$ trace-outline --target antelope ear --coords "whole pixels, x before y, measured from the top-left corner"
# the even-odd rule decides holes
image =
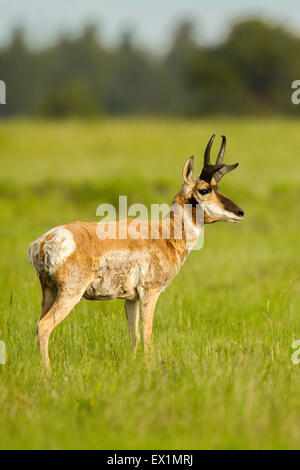
[[[193,179],[194,163],[194,156],[191,156],[186,162],[183,169],[182,174],[183,179],[185,183],[189,184],[193,182],[194,178]]]

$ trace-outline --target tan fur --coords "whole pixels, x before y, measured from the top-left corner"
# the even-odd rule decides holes
[[[174,278],[200,233],[201,227],[197,226],[196,213],[197,204],[217,204],[221,212],[225,212],[226,199],[221,200],[215,182],[210,185],[192,177],[193,161],[189,158],[183,172],[184,185],[172,201],[179,206],[170,216],[170,236],[166,239],[162,238],[166,219],[157,222],[144,221],[140,222],[140,238],[131,238],[129,229],[132,219],[115,223],[116,237],[112,239],[99,239],[99,232],[99,225],[95,222],[90,223],[77,221],[56,227],[31,244],[29,251],[29,258],[36,270],[41,283],[43,296],[42,315],[38,325],[38,342],[44,365],[49,367],[48,343],[51,332],[70,312],[83,297],[90,300],[101,300],[119,298],[124,300],[129,329],[135,351],[139,342],[139,302],[141,306],[141,314],[144,348],[148,349],[152,333],[153,314],[158,297]],[[143,234],[148,233],[154,227],[158,235],[157,239],[143,238]],[[210,186],[211,191],[210,196],[200,197],[199,190]],[[189,236],[181,221],[182,210],[184,217],[188,217]],[[204,214],[205,223],[216,222],[218,218]],[[185,212],[185,205],[193,203],[192,217]],[[100,227],[107,229],[113,226],[111,222]],[[176,229],[183,236],[179,239],[175,237]],[[127,238],[121,238],[125,225]]]

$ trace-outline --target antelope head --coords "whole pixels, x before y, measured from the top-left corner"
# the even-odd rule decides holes
[[[215,165],[210,162],[210,153],[213,142],[215,138],[215,133],[209,141],[204,154],[204,164],[200,173],[195,177],[193,176],[194,164],[194,156],[187,160],[183,169],[184,191],[186,197],[189,203],[195,204],[196,203],[202,205],[204,212],[204,223],[213,223],[219,221],[238,222],[242,220],[244,216],[244,211],[228,198],[220,193],[218,184],[222,177],[236,168],[238,164],[227,165],[223,163],[226,145],[226,137],[222,135],[222,142],[218,156]]]

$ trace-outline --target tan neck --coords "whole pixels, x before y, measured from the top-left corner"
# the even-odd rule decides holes
[[[170,236],[168,241],[174,248],[182,261],[183,261],[195,243],[196,243],[201,231],[201,221],[199,221],[199,211],[197,215],[197,208],[195,202],[188,200],[184,193],[184,189],[182,188],[173,200],[172,206],[169,212],[162,222],[162,226],[168,223],[170,224]]]

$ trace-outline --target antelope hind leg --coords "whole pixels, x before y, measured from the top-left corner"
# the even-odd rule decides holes
[[[48,349],[49,338],[51,333],[56,326],[62,321],[63,321],[73,308],[80,300],[84,291],[84,290],[76,294],[71,295],[63,290],[58,292],[57,297],[54,303],[48,312],[41,319],[38,324],[37,332],[38,334],[38,340],[39,348],[42,359],[43,365],[48,369],[50,369],[50,363]]]

